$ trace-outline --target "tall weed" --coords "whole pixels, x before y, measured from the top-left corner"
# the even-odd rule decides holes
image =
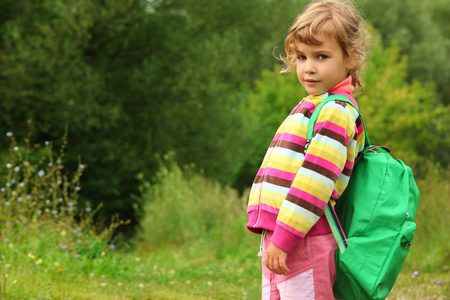
[[[407,262],[410,267],[419,270],[433,272],[450,272],[450,232],[447,230],[450,212],[449,199],[450,201],[450,172],[439,171],[438,168],[428,166],[426,176],[422,176],[417,181],[418,186],[421,194],[416,220],[418,228],[415,236]]]
[[[247,251],[250,245],[257,246],[257,241],[245,229],[246,215],[245,210],[247,201],[245,196],[240,196],[237,191],[229,187],[223,187],[217,182],[207,178],[189,168],[182,169],[178,165],[169,163],[161,167],[154,179],[155,184],[143,183],[141,188],[144,205],[144,217],[141,223],[142,231],[140,236],[145,244],[154,249],[176,246],[181,247],[202,247],[203,250],[208,249],[216,256],[220,257],[235,255],[237,251]],[[241,252],[239,257],[247,257]]]
[[[64,167],[64,151],[66,144],[65,138],[59,150],[54,152],[52,141],[42,144],[32,144],[29,137],[22,142],[18,142],[12,132],[7,132],[7,136],[10,140],[10,150],[1,157],[0,170],[0,275],[4,277],[1,287],[6,296],[7,290],[14,294],[14,283],[28,277],[31,272],[38,272],[51,276],[55,276],[64,271],[71,260],[87,260],[102,256],[109,250],[111,238],[117,226],[124,223],[114,219],[109,226],[102,226],[94,221],[94,217],[99,208],[94,208],[87,203],[83,205],[79,204],[80,178],[86,166],[80,163],[76,171],[72,174],[68,174]]]

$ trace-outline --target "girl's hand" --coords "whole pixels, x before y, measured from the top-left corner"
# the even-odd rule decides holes
[[[272,243],[270,243],[267,249],[264,262],[268,269],[277,274],[283,275],[287,275],[289,273],[289,269],[287,268],[286,263],[287,252],[286,252],[278,247]]]

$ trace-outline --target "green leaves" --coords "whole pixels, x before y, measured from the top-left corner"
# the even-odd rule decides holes
[[[381,43],[384,47],[391,45],[393,41],[400,46],[401,55],[405,55],[409,58],[407,66],[407,78],[410,82],[414,79],[429,83],[433,82],[436,86],[438,99],[447,105],[450,93],[448,85],[450,78],[450,46],[448,24],[450,13],[448,2],[444,0],[422,1],[396,1],[382,0],[376,1],[360,0],[359,3],[366,19],[373,25],[380,34]]]
[[[38,142],[49,140],[58,141],[67,127],[69,132],[66,156],[69,168],[75,169],[79,156],[89,167],[83,178],[82,196],[97,203],[104,202],[108,214],[118,210],[128,217],[133,214],[131,194],[138,193],[136,175],[141,172],[149,179],[158,169],[157,157],[172,152],[179,165],[194,164],[209,177],[244,188],[250,183],[277,127],[290,110],[305,95],[294,74],[280,75],[277,70],[269,72],[277,62],[276,56],[283,51],[283,41],[289,25],[309,1],[258,1],[225,0],[147,1],[133,0],[89,1],[67,0],[17,1],[3,0],[0,6],[0,126],[23,137],[29,131],[25,121],[32,118],[34,129],[32,139]],[[448,141],[448,127],[447,110],[440,105],[445,97],[447,42],[439,36],[448,31],[441,23],[446,19],[447,11],[441,0],[415,7],[411,4],[402,5],[385,1],[375,4],[361,0],[361,7],[382,35],[385,46],[396,38],[398,45],[376,47],[366,75],[367,89],[360,99],[372,139],[395,145],[401,154],[419,162],[428,154],[445,164],[444,146]],[[395,122],[386,115],[389,109],[400,115]],[[388,99],[381,108],[373,104],[374,99]],[[415,19],[410,17],[419,10],[427,12]],[[435,81],[437,93],[424,81]],[[413,78],[420,78],[422,83],[414,83]],[[403,54],[408,54],[409,60],[401,58]],[[3,140],[3,150],[9,147]]]
[[[375,39],[374,49],[368,63],[367,70],[364,78],[366,85],[364,92],[357,99],[364,117],[370,138],[372,144],[386,145],[390,147],[394,156],[416,166],[430,160],[448,164],[448,159],[442,151],[449,142],[448,127],[449,108],[440,105],[432,85],[414,80],[409,84],[407,80],[407,57],[400,57],[400,47],[395,42],[391,47],[383,49]]]

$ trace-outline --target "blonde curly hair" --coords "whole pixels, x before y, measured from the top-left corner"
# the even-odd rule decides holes
[[[348,75],[352,76],[352,85],[357,89],[363,89],[363,84],[360,75],[364,67],[365,61],[367,56],[366,41],[369,37],[366,30],[365,23],[352,2],[346,1],[324,1],[309,4],[300,15],[298,15],[294,23],[290,29],[284,43],[285,52],[286,56],[281,56],[280,59],[284,62],[284,66],[280,73],[286,73],[290,72],[297,62],[298,55],[297,44],[300,43],[311,45],[313,44],[317,45],[322,43],[316,38],[322,34],[329,38],[336,40],[341,47],[345,56],[350,57],[356,66],[349,71]]]

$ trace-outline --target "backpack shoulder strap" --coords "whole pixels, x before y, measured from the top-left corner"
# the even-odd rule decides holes
[[[364,121],[362,117],[354,103],[345,96],[338,94],[334,94],[329,96],[320,103],[316,108],[309,121],[308,126],[307,142],[305,148],[305,154],[308,147],[313,136],[314,128],[316,122],[321,109],[325,105],[329,102],[337,100],[345,102],[353,106],[358,112],[361,117],[363,124],[365,135],[365,149],[369,148],[370,144]],[[342,254],[348,246],[347,239],[343,230],[341,226],[338,218],[330,201],[329,201],[324,211],[327,220],[329,224],[339,249]]]
[[[370,144],[365,124],[362,116],[357,108],[353,102],[345,96],[338,94],[332,94],[322,101],[316,108],[310,118],[308,125],[307,143],[305,149],[305,153],[313,136],[314,128],[316,122],[321,109],[325,105],[329,102],[332,101],[342,101],[347,103],[354,107],[358,112],[362,120],[365,134],[365,148],[366,148],[371,145]]]

